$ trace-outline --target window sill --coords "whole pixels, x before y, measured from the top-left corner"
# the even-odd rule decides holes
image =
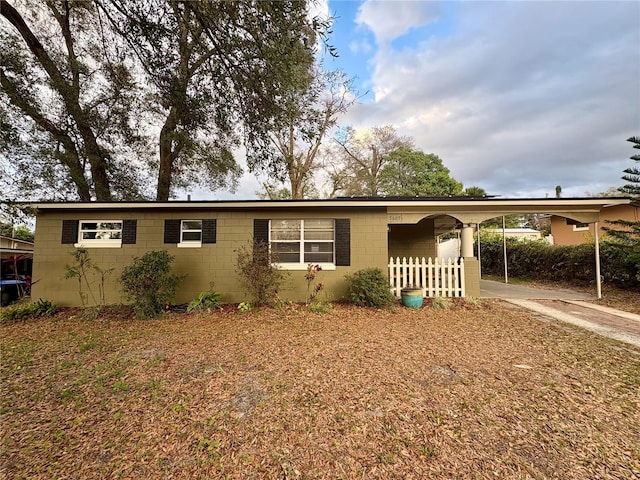
[[[177,248],[201,248],[202,244],[201,242],[197,242],[193,241],[195,242],[183,242],[176,244]]]
[[[289,263],[282,263],[278,264],[274,264],[273,266],[280,270],[303,271],[307,270],[309,264]],[[321,271],[324,270],[331,271],[336,270],[336,265],[332,263],[311,263],[311,265],[320,265]]]
[[[99,242],[91,242],[75,243],[74,246],[76,248],[121,248],[122,243],[121,241],[113,242],[108,242],[103,241]]]

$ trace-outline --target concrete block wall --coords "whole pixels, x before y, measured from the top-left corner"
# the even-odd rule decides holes
[[[112,210],[108,211],[80,210],[72,212],[65,210],[58,211],[42,210],[37,217],[33,274],[34,283],[31,297],[49,299],[61,305],[80,305],[77,280],[64,280],[65,265],[72,263],[73,245],[61,243],[62,220],[112,220],[137,219],[136,243],[115,248],[88,248],[90,258],[103,269],[114,268],[106,283],[106,303],[118,303],[123,301],[119,278],[124,267],[148,251],[165,249],[174,257],[173,272],[188,275],[181,285],[175,301],[181,303],[193,300],[202,291],[209,289],[210,283],[221,295],[224,302],[250,301],[235,270],[236,251],[243,245],[250,245],[254,218],[291,218],[349,218],[351,234],[351,265],[321,272],[317,280],[323,280],[329,299],[336,300],[342,298],[346,290],[345,275],[366,267],[379,267],[386,273],[388,258],[387,222],[386,208],[369,209],[285,210],[248,209],[228,210],[220,209]],[[200,219],[215,218],[217,222],[216,244],[204,244],[199,248],[179,248],[174,244],[164,244],[164,220],[169,219]],[[306,297],[305,271],[291,271],[280,298],[294,301],[304,301]],[[98,286],[94,280],[93,289],[98,296]]]

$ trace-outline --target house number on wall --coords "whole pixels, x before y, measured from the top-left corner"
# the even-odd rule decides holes
[[[402,214],[390,214],[392,215],[388,215],[388,221],[389,223],[400,222],[402,221]]]

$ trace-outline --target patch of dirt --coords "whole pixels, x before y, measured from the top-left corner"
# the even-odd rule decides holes
[[[53,318],[0,326],[0,401],[0,478],[136,478],[387,479],[391,478],[612,479],[640,477],[640,355],[625,346],[579,329],[541,322],[521,309],[496,301],[481,301],[477,307],[455,302],[450,310],[393,308],[379,311],[336,303],[329,314],[315,314],[298,305],[239,314],[232,306],[209,314],[167,314],[155,320],[139,321],[110,312],[107,317],[89,321],[73,310]]]

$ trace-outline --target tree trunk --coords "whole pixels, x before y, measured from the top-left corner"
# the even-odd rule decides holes
[[[72,116],[84,143],[86,155],[90,163],[96,197],[97,201],[111,201],[111,195],[106,162],[87,117],[80,105],[78,95],[78,89],[68,84],[64,77],[41,43],[29,28],[15,8],[7,2],[3,1],[2,15],[17,29],[28,47],[47,73],[51,81],[51,85],[62,97],[70,115]],[[64,32],[66,42],[72,42],[69,32]],[[71,61],[76,60],[73,51],[69,49],[69,54],[73,57]]]
[[[159,142],[159,167],[157,187],[156,201],[168,201],[171,193],[171,181],[176,153],[173,149],[173,139],[177,125],[176,119],[177,115],[176,107],[172,107],[160,133]]]

